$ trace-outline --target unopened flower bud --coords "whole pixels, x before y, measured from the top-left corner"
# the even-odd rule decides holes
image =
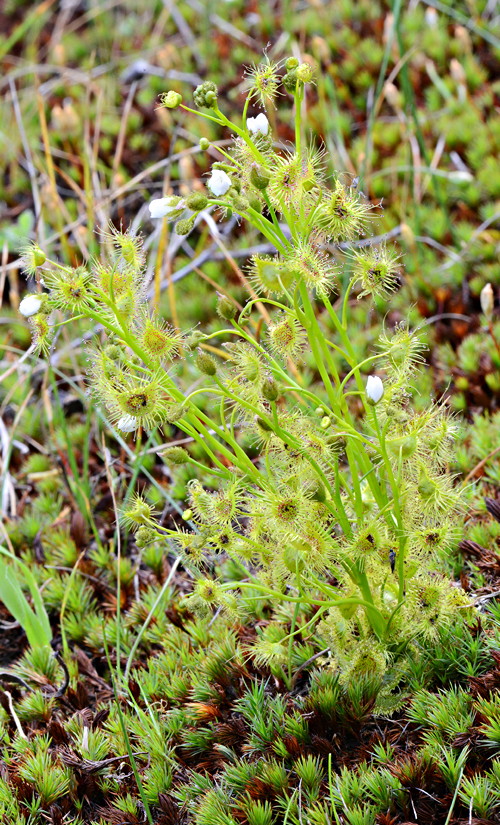
[[[377,376],[369,376],[367,380],[366,387],[366,394],[368,402],[372,405],[376,405],[381,399],[383,395],[384,391],[382,380]]]
[[[493,289],[491,283],[487,283],[482,289],[480,295],[480,300],[481,308],[488,322],[491,322],[493,316],[494,300],[494,294]]]
[[[257,195],[252,195],[251,192],[248,198],[248,201],[250,208],[259,213],[263,212],[262,211],[262,204]]]
[[[236,316],[237,309],[233,302],[229,298],[222,294],[218,294],[217,307],[217,312],[220,317],[225,320],[230,321]]]
[[[206,208],[208,204],[208,198],[204,193],[200,192],[192,192],[186,199],[186,205],[189,209],[193,211],[198,212]]]
[[[182,514],[182,518],[184,521],[188,521],[192,518],[193,514],[193,511],[190,509],[186,509]]]
[[[185,340],[186,345],[191,351],[197,348],[201,342],[205,341],[206,335],[198,330],[194,330]]]
[[[138,530],[135,536],[135,540],[136,546],[140,549],[146,547],[146,546],[159,538],[158,533],[153,529],[149,527],[142,525]]]
[[[183,404],[178,404],[169,406],[168,415],[168,422],[173,424],[181,419],[184,415],[186,411]]]
[[[135,525],[141,525],[150,526],[148,523],[154,514],[154,508],[143,498],[139,495],[136,495],[127,509],[123,511],[123,517],[125,522],[133,525],[133,528],[136,529]]]
[[[104,353],[110,360],[115,361],[119,361],[123,354],[121,349],[118,345],[114,344],[109,344],[104,347]]]
[[[282,81],[283,85],[288,92],[292,94],[295,92],[297,84],[298,78],[297,73],[297,69],[295,68],[286,73],[283,77]]]
[[[182,101],[182,95],[179,93],[174,91],[170,91],[161,96],[161,101],[162,105],[167,108],[173,109],[178,107]]]
[[[247,211],[249,207],[249,203],[246,197],[237,196],[233,198],[233,204],[235,212],[241,214]]]
[[[189,234],[193,228],[194,224],[194,220],[192,216],[191,218],[186,219],[182,219],[177,222],[175,226],[175,233],[181,236]]]
[[[347,439],[344,435],[334,434],[329,434],[326,438],[328,444],[330,448],[336,452],[342,452],[346,450],[347,444]]]
[[[208,139],[204,137],[202,137],[199,142],[199,146],[202,151],[205,151],[209,149],[210,143]]]
[[[320,425],[322,429],[326,429],[330,426],[331,422],[331,420],[329,416],[324,416],[321,421]]]
[[[209,354],[205,352],[201,349],[198,349],[197,355],[195,361],[197,368],[204,374],[210,376],[214,376],[217,371],[217,366],[215,361]]]
[[[307,63],[302,63],[296,68],[297,74],[297,79],[303,83],[308,83],[312,80],[314,75],[313,68]]]
[[[250,174],[250,180],[253,186],[259,190],[264,190],[268,185],[271,177],[269,172],[265,169],[261,167],[254,163],[251,167]]]
[[[297,68],[299,65],[299,60],[295,57],[290,57],[286,59],[285,66],[288,72],[289,71],[290,71]]]
[[[32,258],[34,263],[36,267],[42,266],[46,261],[46,254],[39,246],[34,244],[32,247]]]
[[[275,379],[271,376],[266,376],[263,381],[261,388],[263,397],[268,401],[272,402],[276,401],[279,396],[279,388],[277,383]]]
[[[160,453],[168,464],[178,465],[182,465],[186,463],[189,459],[189,453],[183,447],[177,446],[171,446],[173,447],[168,447]]]
[[[34,275],[38,267],[42,266],[46,261],[46,256],[44,251],[34,242],[28,242],[19,249],[22,256],[22,265],[24,270],[30,275]]]

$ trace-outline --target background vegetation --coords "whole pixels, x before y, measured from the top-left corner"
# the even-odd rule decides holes
[[[491,1],[380,3],[375,0],[316,2],[111,2],[28,3],[5,0],[1,10],[0,229],[2,295],[0,412],[1,476],[4,546],[28,567],[40,587],[58,659],[31,639],[2,604],[2,655],[0,813],[6,823],[195,823],[199,825],[295,825],[496,822],[500,808],[500,606],[499,400],[500,396],[499,243],[500,191],[499,46],[498,10]],[[264,50],[275,61],[294,53],[317,67],[315,87],[308,92],[310,139],[325,147],[330,168],[340,170],[384,209],[378,231],[399,244],[405,272],[393,301],[355,305],[359,352],[403,318],[426,330],[428,368],[418,387],[418,405],[445,396],[462,426],[454,470],[471,485],[460,544],[442,558],[442,568],[466,589],[478,609],[474,623],[458,622],[416,660],[402,707],[390,719],[373,715],[378,687],[366,680],[341,689],[313,637],[299,636],[293,648],[295,679],[291,686],[279,668],[263,667],[252,655],[253,644],[266,630],[271,610],[265,600],[255,601],[244,626],[193,617],[181,597],[191,589],[191,574],[155,545],[142,550],[116,526],[116,510],[137,485],[167,520],[180,518],[192,469],[169,470],[153,440],[139,444],[114,430],[85,394],[86,344],[93,333],[77,323],[61,328],[57,349],[48,360],[26,356],[31,335],[16,309],[29,282],[18,249],[29,236],[62,261],[76,266],[98,252],[98,234],[112,223],[143,232],[152,282],[151,303],[179,328],[214,328],[216,289],[246,301],[248,258],[260,241],[234,219],[219,225],[220,237],[203,223],[187,240],[148,220],[147,202],[153,197],[195,189],[210,165],[198,139],[230,141],[206,123],[158,107],[158,94],[175,88],[187,99],[200,80],[212,79],[235,116],[242,109],[243,66],[261,61]],[[490,329],[485,328],[478,296],[487,282],[493,285],[497,309]],[[279,137],[285,143],[294,137],[288,100],[279,101]],[[12,559],[9,565],[29,593],[29,575]],[[194,379],[183,361],[178,376],[187,384]],[[312,359],[304,366],[312,384],[316,377]]]

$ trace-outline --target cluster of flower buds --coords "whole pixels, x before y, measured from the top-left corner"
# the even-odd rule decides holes
[[[296,92],[298,86],[312,82],[314,75],[313,67],[307,63],[300,63],[298,59],[294,57],[291,57],[286,60],[285,65],[287,71],[283,78],[283,85],[287,91],[293,94]]]

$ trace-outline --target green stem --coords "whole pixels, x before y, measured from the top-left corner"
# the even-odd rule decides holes
[[[265,165],[267,161],[265,157],[257,148],[251,139],[246,130],[241,128],[231,121],[217,108],[215,110],[220,117],[222,123],[234,131],[247,145],[255,159],[261,164]]]
[[[287,593],[283,593],[261,584],[257,581],[251,582],[238,581],[225,583],[221,584],[221,590],[247,589],[254,590],[259,590],[263,595],[293,603],[305,604],[313,606],[317,605],[326,609],[334,607],[361,606],[367,608],[372,611],[373,615],[378,614],[380,618],[381,622],[385,622],[384,616],[374,604],[363,599],[352,597],[324,600],[306,596],[301,596],[295,597]]]
[[[294,97],[295,97],[295,141],[296,153],[300,158],[301,154],[302,126],[302,116],[301,107],[304,91],[304,85],[297,81],[297,85]]]
[[[295,629],[297,620],[300,610],[302,602],[298,601],[295,606],[292,618],[289,638],[288,643],[288,674],[289,688],[292,684],[292,663],[293,641],[293,637],[295,634]],[[300,577],[298,574],[299,584],[299,594],[300,592]]]
[[[247,114],[250,101],[251,101],[252,96],[252,92],[250,91],[246,98],[243,110],[242,117],[242,121],[243,127],[247,128],[246,127]]]
[[[326,369],[318,342],[318,325],[311,307],[306,286],[302,283],[300,287],[300,292],[302,300],[302,307],[306,322],[305,326],[310,346],[314,356],[316,365],[319,371],[332,408],[338,415],[338,398]]]
[[[397,555],[398,585],[398,602],[402,602],[405,595],[405,556],[406,540],[400,503],[401,492],[394,475],[392,465],[386,449],[385,432],[381,431],[376,411],[376,406],[372,406],[374,425],[379,439],[381,453],[392,493],[393,501],[393,509],[396,520],[398,531],[398,538],[399,550]]]

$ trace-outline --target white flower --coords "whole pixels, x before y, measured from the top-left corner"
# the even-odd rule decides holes
[[[370,403],[374,405],[378,403],[381,399],[383,395],[384,391],[382,380],[377,376],[369,376],[367,380],[366,387],[366,392],[367,398]]]
[[[151,218],[163,218],[167,216],[177,217],[181,214],[185,207],[185,201],[177,196],[170,196],[164,198],[154,199],[149,203],[149,207]]]
[[[40,296],[33,294],[31,294],[25,297],[24,297],[19,306],[19,312],[25,317],[29,317],[33,316],[39,312],[41,308],[43,302]]]
[[[251,117],[247,118],[246,124],[248,131],[255,135],[258,134],[267,135],[269,130],[269,123],[268,119],[264,113],[260,113],[254,118]]]
[[[121,417],[117,423],[117,428],[125,433],[129,433],[134,432],[138,428],[138,424],[137,419],[133,416],[129,414],[126,414]]]
[[[217,197],[224,195],[230,188],[232,184],[230,177],[222,170],[216,169],[212,171],[211,176],[207,183],[207,186],[213,194]]]

